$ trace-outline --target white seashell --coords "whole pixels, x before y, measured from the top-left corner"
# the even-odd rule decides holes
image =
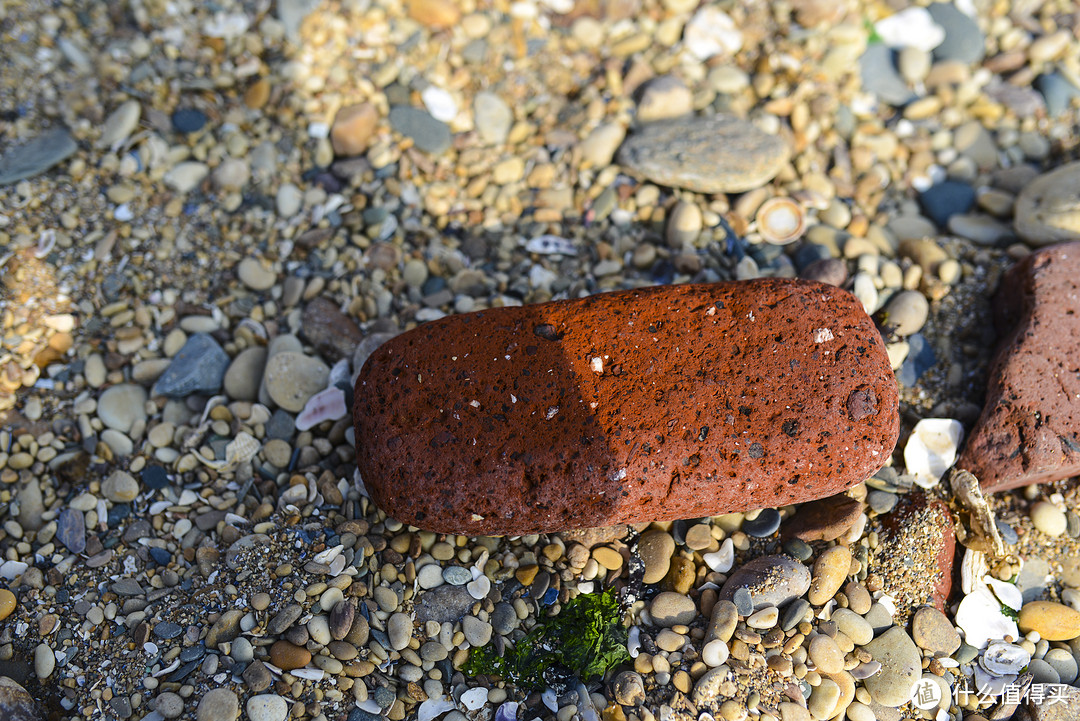
[[[558,705],[556,692],[552,688],[548,688],[542,693],[541,698],[543,702],[553,713],[557,713],[559,707]]]
[[[430,698],[421,703],[417,711],[417,721],[431,721],[441,715],[456,708],[453,703],[445,699],[432,699]]]
[[[532,238],[526,242],[525,247],[527,252],[548,255],[558,254],[559,255],[577,255],[577,249],[571,240],[558,236],[546,234]]]
[[[327,384],[327,388],[332,387],[349,379],[349,370],[350,362],[348,358],[343,358],[336,362],[330,371]]]
[[[314,681],[320,681],[325,677],[325,673],[322,669],[306,667],[292,670],[288,672],[296,678]]]
[[[686,48],[697,60],[706,60],[716,55],[732,56],[742,48],[743,36],[733,19],[727,14],[715,7],[707,5],[696,12],[684,28],[683,40]]]
[[[785,245],[794,241],[802,235],[806,227],[804,210],[800,204],[787,197],[775,197],[766,201],[761,205],[756,214],[756,220],[757,230],[766,241],[775,245]]]
[[[726,573],[730,571],[733,565],[734,559],[734,546],[731,538],[727,538],[723,542],[718,550],[715,552],[704,554],[702,557],[704,561],[712,571],[720,573]]]
[[[457,116],[458,106],[453,96],[447,91],[434,85],[430,85],[421,92],[421,98],[426,108],[433,118],[447,123],[451,121]]]
[[[260,442],[251,435],[245,432],[240,432],[226,447],[226,454],[225,465],[229,467],[241,464],[251,460],[257,454],[261,447]]]
[[[960,603],[955,615],[954,623],[964,632],[965,640],[971,646],[982,649],[992,640],[1002,639],[1006,636],[1018,639],[1020,635],[1015,621],[1004,615],[1001,604],[988,587],[981,586],[966,596]]]
[[[933,20],[928,11],[921,7],[912,7],[887,17],[875,23],[874,30],[884,43],[890,47],[914,47],[929,52],[941,44],[945,38],[945,30]]]
[[[989,696],[999,696],[1004,693],[1005,689],[1013,684],[1017,677],[1016,673],[1003,676],[997,676],[990,674],[976,664],[974,671],[974,675],[975,687],[979,694]]]
[[[913,475],[916,483],[920,486],[928,489],[937,485],[944,474],[955,462],[958,448],[963,436],[963,426],[957,420],[940,418],[926,418],[917,423],[904,450],[904,456],[907,472]]]
[[[640,626],[635,625],[630,627],[628,634],[627,648],[629,653],[632,658],[636,658],[639,654],[640,650]]]
[[[336,387],[330,387],[312,396],[307,402],[303,410],[296,419],[296,430],[305,431],[326,420],[338,420],[346,416],[348,410],[346,406],[344,391]]]
[[[967,548],[961,562],[961,582],[962,590],[965,594],[969,594],[982,584],[982,579],[989,573],[989,567],[983,552]]]
[[[1011,674],[1018,674],[1031,661],[1031,654],[1019,646],[1001,641],[996,641],[989,644],[987,648],[979,660],[979,665],[988,672],[997,676],[1003,676]]]
[[[460,702],[468,711],[474,711],[480,708],[487,702],[488,690],[482,687],[477,687],[468,690],[461,694],[460,698]]]
[[[242,13],[226,14],[222,12],[217,12],[212,19],[206,21],[203,26],[203,32],[207,37],[229,39],[243,35],[249,28],[250,22],[247,16]]]
[[[989,588],[994,595],[1002,604],[1011,608],[1015,611],[1019,612],[1023,604],[1023,595],[1019,588],[1013,584],[1005,581],[1001,581],[986,574],[982,580]]]

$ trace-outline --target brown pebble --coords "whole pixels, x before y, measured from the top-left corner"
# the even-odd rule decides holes
[[[283,640],[279,640],[270,647],[270,660],[273,665],[286,671],[304,667],[311,661],[311,654],[307,649]]]
[[[343,107],[336,114],[331,130],[331,141],[335,154],[339,156],[348,157],[360,155],[366,151],[378,122],[379,114],[375,106],[369,103],[363,103]]]

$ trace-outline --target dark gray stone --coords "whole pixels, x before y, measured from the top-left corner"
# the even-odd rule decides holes
[[[174,398],[182,398],[196,393],[211,394],[216,393],[221,387],[225,372],[229,363],[229,357],[216,341],[209,334],[197,333],[190,337],[155,384],[154,393]]]
[[[65,128],[56,128],[34,138],[22,145],[11,148],[0,157],[0,186],[8,185],[40,174],[74,154],[78,148],[75,141]]]
[[[934,61],[955,60],[967,63],[978,63],[985,57],[985,37],[974,19],[961,11],[951,2],[931,3],[927,8],[933,20],[945,30],[945,39],[933,52]]]
[[[879,43],[869,45],[859,61],[863,89],[874,94],[882,101],[892,105],[903,106],[916,97],[898,72],[896,61],[896,52],[891,48]]]
[[[66,508],[59,513],[56,536],[64,546],[68,548],[72,553],[82,553],[86,547],[86,537],[84,516],[82,512],[71,508]]]
[[[1034,82],[1034,86],[1042,95],[1045,101],[1048,115],[1054,117],[1068,110],[1074,98],[1080,97],[1080,90],[1058,72],[1040,75]]]
[[[414,606],[415,614],[415,620],[419,623],[424,623],[430,620],[453,623],[461,619],[473,604],[475,600],[464,586],[457,586],[446,585],[424,592]]]
[[[389,118],[389,123],[394,130],[414,140],[415,147],[424,152],[434,155],[439,155],[449,149],[451,142],[451,133],[448,125],[436,119],[425,111],[407,106],[396,106],[390,109]]]
[[[947,227],[948,221],[953,215],[965,213],[975,204],[975,190],[970,184],[958,181],[943,181],[932,186],[919,194],[919,201],[925,213],[941,228]]]

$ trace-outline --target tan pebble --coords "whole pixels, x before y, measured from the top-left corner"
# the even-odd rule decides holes
[[[526,586],[531,585],[539,570],[539,566],[535,564],[531,564],[518,568],[515,572],[515,577],[521,584]]]
[[[265,106],[270,97],[271,87],[269,80],[265,78],[261,78],[255,82],[245,91],[244,98],[244,102],[247,107],[251,109],[260,109]]]
[[[1039,501],[1032,506],[1029,513],[1033,524],[1036,529],[1052,537],[1058,537],[1065,533],[1067,526],[1066,514],[1054,504],[1047,501]]]
[[[840,696],[840,688],[836,683],[828,679],[822,679],[819,685],[813,689],[808,704],[808,709],[812,718],[822,721],[831,718]]]
[[[808,595],[809,602],[813,605],[822,605],[834,596],[846,578],[851,565],[851,551],[845,546],[833,546],[822,553],[814,563],[812,579]]]
[[[379,115],[375,106],[369,103],[363,103],[344,107],[336,114],[331,131],[331,141],[334,152],[340,156],[348,157],[360,155],[367,150],[379,119]]]
[[[1060,603],[1049,601],[1035,601],[1024,605],[1020,610],[1018,624],[1020,631],[1026,634],[1034,630],[1046,641],[1068,641],[1080,636],[1080,612]]]
[[[411,0],[408,4],[408,15],[414,20],[429,27],[439,29],[452,27],[459,22],[461,15],[460,9],[454,0]]]
[[[311,653],[306,649],[283,640],[279,640],[270,647],[270,661],[273,665],[286,671],[304,667],[311,661]]]
[[[793,702],[784,701],[779,704],[779,709],[782,721],[811,721],[811,714],[807,709],[800,705]]]
[[[840,649],[832,638],[823,634],[818,634],[812,638],[809,645],[808,654],[819,672],[825,674],[837,673],[843,670],[844,656]]]
[[[660,581],[667,575],[675,548],[674,540],[668,532],[657,530],[651,530],[642,535],[639,541],[639,554],[645,566],[643,582],[647,584],[653,584]]]
[[[623,564],[623,558],[615,549],[606,546],[602,546],[593,550],[592,555],[601,566],[610,571],[619,570]]]
[[[264,592],[260,592],[253,595],[251,599],[251,607],[259,611],[266,610],[269,606],[271,600],[270,595]]]
[[[4,589],[0,589],[0,621],[6,619],[16,609],[16,598],[10,590]]]

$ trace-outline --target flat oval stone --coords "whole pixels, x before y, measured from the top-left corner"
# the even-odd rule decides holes
[[[706,117],[690,116],[646,124],[624,143],[618,154],[619,162],[658,184],[684,188],[702,193],[741,192],[760,187],[777,175],[788,161],[790,150],[782,138],[765,133],[747,121],[730,115],[720,115]]]
[[[806,566],[792,558],[782,555],[758,557],[734,571],[725,582],[718,595],[719,600],[732,600],[739,589],[745,589],[750,593],[754,611],[770,605],[779,607],[792,600],[801,597],[810,588],[811,578],[810,570]]]
[[[772,508],[835,494],[871,476],[891,454],[899,431],[897,388],[880,334],[855,297],[841,289],[809,281],[766,279],[755,281],[645,288],[531,306],[504,308],[438,319],[392,339],[373,352],[357,377],[354,411],[358,467],[372,499],[393,518],[427,530],[482,535],[522,534],[641,521],[704,517],[756,507]]]

